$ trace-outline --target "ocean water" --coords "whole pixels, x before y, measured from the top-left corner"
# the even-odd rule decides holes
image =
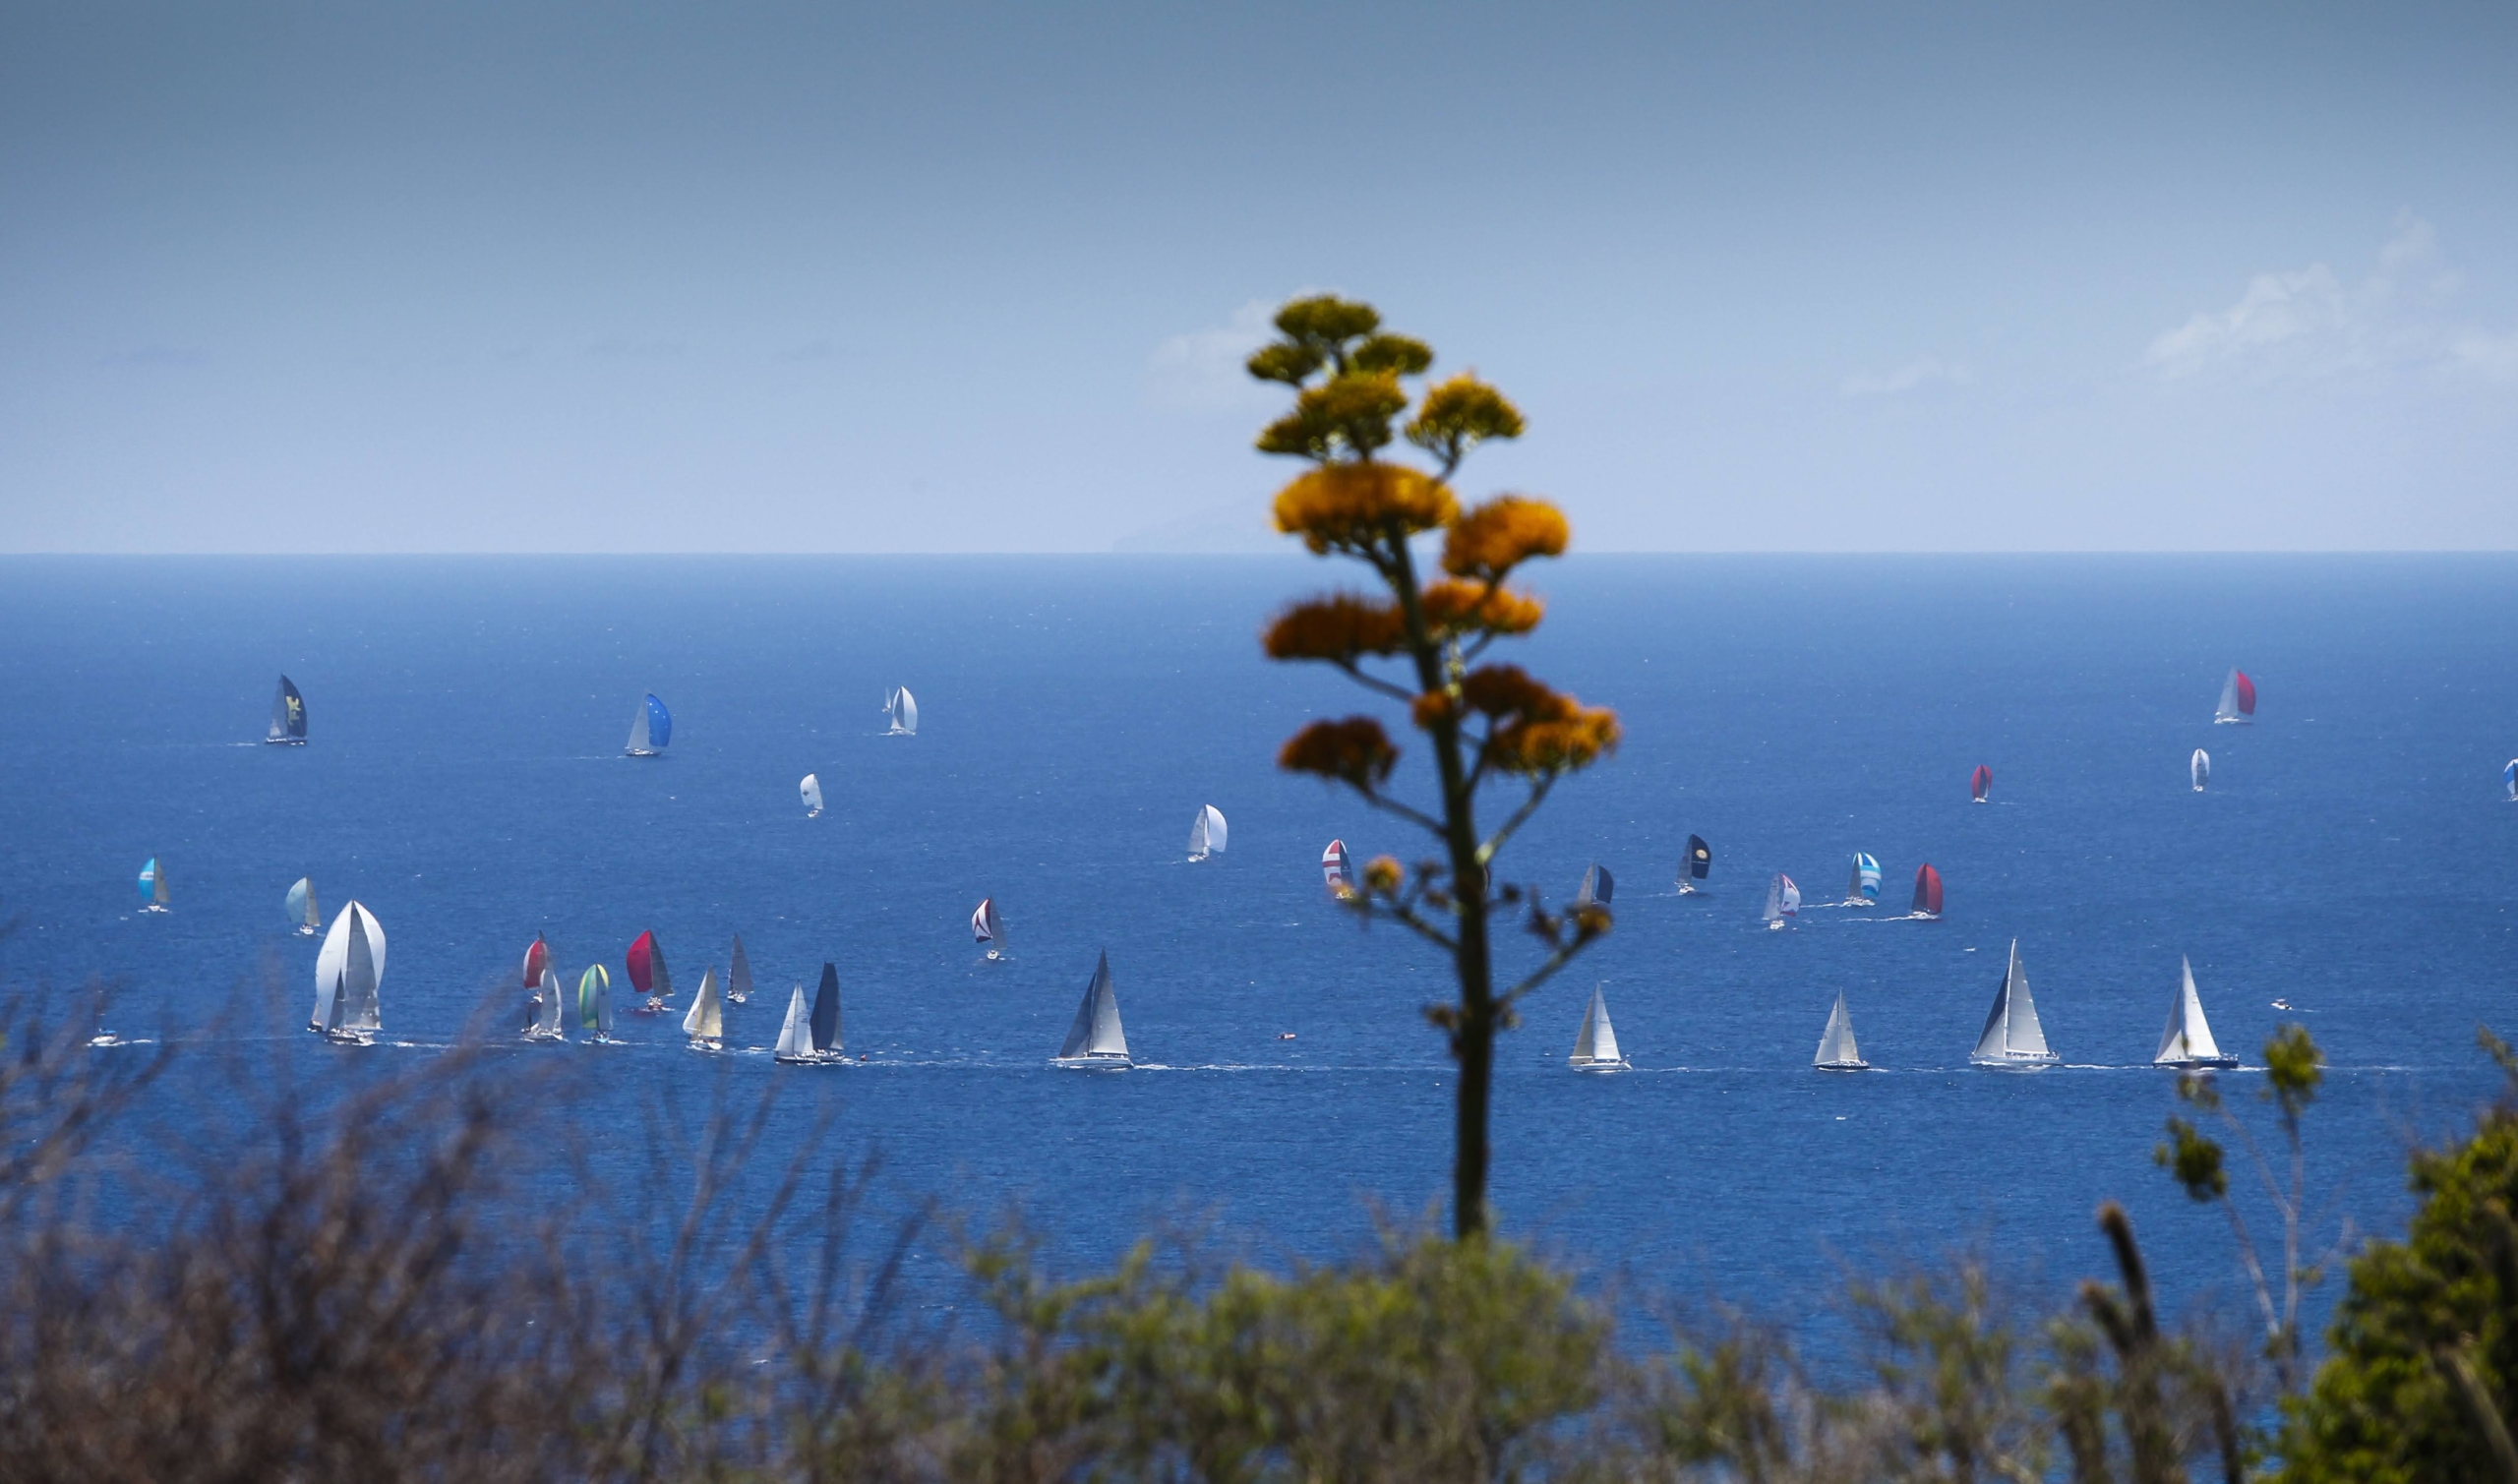
[[[196,1042],[115,1138],[197,1141],[233,1089],[205,1040],[268,1058],[314,1098],[519,1014],[515,963],[538,931],[570,977],[654,929],[684,992],[743,935],[764,992],[730,1013],[728,1055],[686,1050],[675,1020],[622,1018],[626,1046],[501,1049],[518,1072],[567,1063],[531,1138],[603,1165],[639,1159],[655,1109],[774,1098],[766,1158],[886,1156],[885,1198],[987,1217],[1015,1206],[1072,1261],[1104,1259],[1165,1217],[1196,1211],[1263,1258],[1337,1256],[1447,1192],[1453,1075],[1420,1008],[1447,995],[1441,964],[1396,928],[1358,929],[1321,891],[1321,847],[1421,856],[1408,826],[1272,765],[1276,745],[1310,717],[1375,707],[1336,673],[1262,662],[1254,634],[1273,607],[1345,575],[1295,559],[1099,559],[8,560],[0,568],[0,912],[19,915],[0,976],[60,997],[99,979],[118,1033]],[[1552,618],[1513,658],[1625,719],[1615,760],[1568,783],[1505,857],[1505,874],[1566,899],[1594,861],[1617,874],[1615,933],[1528,1003],[1497,1074],[1494,1196],[1503,1222],[1599,1273],[1674,1293],[1719,1292],[1785,1319],[1815,1312],[1847,1269],[1970,1244],[2023,1277],[2103,1271],[2093,1207],[2126,1200],[2173,1302],[2231,1296],[2237,1278],[2222,1218],[2188,1204],[2149,1160],[2174,1079],[2147,1066],[2187,954],[2223,1045],[2252,1055],[2294,1005],[2334,1063],[2310,1127],[2312,1184],[2363,1230],[2401,1225],[2405,1149],[2455,1130],[2498,1084],[2473,1029],[2517,1030],[2518,816],[2497,776],[2518,745],[2518,681],[2505,644],[2518,568],[2509,558],[1585,558],[1537,574]],[[345,1052],[303,1034],[316,941],[288,936],[280,896],[303,873],[330,911],[356,897],[389,931],[385,1045]],[[2005,1075],[1964,1064],[2015,938],[2062,1068]],[[788,987],[837,964],[856,1067],[797,1070],[768,1060]],[[1088,1076],[1048,1067],[1100,949],[1109,952],[1137,1071]],[[1603,983],[1633,1074],[1586,1078],[1563,1063],[1591,985]],[[1873,1074],[1823,1075],[1808,1066],[1829,1004],[1845,992]],[[307,696],[311,746],[259,745],[279,672]],[[667,757],[623,756],[632,706],[653,689],[675,713]],[[1888,869],[1882,911],[1833,909],[1857,848]],[[2255,727],[2209,725],[2231,664],[2260,684]],[[984,963],[965,922],[984,894],[1002,906],[1013,959]],[[1948,880],[1944,921],[1894,921],[1922,861]],[[1764,931],[1756,909],[1779,869],[1811,903],[1789,931]],[[1191,815],[1212,801],[1231,820],[1225,857],[1183,861]],[[1682,899],[1672,875],[1691,830],[1713,844],[1711,890]],[[919,697],[920,735],[884,738],[879,700],[897,683]],[[172,912],[140,914],[135,872],[153,854],[169,874]],[[795,790],[811,771],[829,809],[806,819]],[[2213,754],[2210,791],[2188,787],[2194,747]],[[1976,763],[1994,771],[1993,803],[1968,802]]]

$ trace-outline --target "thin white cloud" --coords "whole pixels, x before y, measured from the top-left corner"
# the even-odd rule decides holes
[[[2378,250],[2376,270],[2357,285],[2349,285],[2326,264],[2254,275],[2235,303],[2223,311],[2199,314],[2152,338],[2144,359],[2163,379],[2175,382],[2218,379],[2292,380],[2378,374],[2401,369],[2435,368],[2496,376],[2518,373],[2518,338],[2452,323],[2447,312],[2462,277],[2440,263],[2436,234],[2428,222],[2400,215],[2395,234]]]
[[[1243,368],[1245,360],[1271,337],[1274,305],[1253,299],[1234,311],[1227,326],[1169,337],[1155,348],[1148,360],[1146,384],[1149,396],[1159,404],[1193,410],[1238,410],[1282,400],[1282,388],[1271,389],[1254,381]]]
[[[1972,373],[1966,365],[1945,362],[1937,357],[1924,356],[1884,374],[1864,372],[1848,377],[1841,385],[1842,393],[1851,396],[1898,395],[1937,384],[1963,386],[1972,383]]]

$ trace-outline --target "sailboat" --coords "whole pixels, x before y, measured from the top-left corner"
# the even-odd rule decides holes
[[[2190,961],[2181,955],[2181,986],[2172,1006],[2154,1060],[2154,1065],[2188,1070],[2234,1069],[2240,1065],[2238,1058],[2221,1052],[2209,1029],[2190,969]]]
[[[1611,872],[1604,866],[1595,863],[1588,867],[1573,906],[1575,910],[1595,906],[1605,908],[1610,906],[1614,889],[1614,881]]]
[[[527,1033],[528,1039],[542,1041],[565,1042],[564,1017],[565,979],[556,963],[546,962],[539,980],[535,1002],[537,1009],[535,1023]]]
[[[268,744],[292,745],[305,745],[307,739],[307,718],[302,696],[286,676],[279,677],[269,732],[265,740]]]
[[[2256,705],[2256,691],[2253,683],[2243,671],[2234,668],[2229,672],[2214,717],[2215,725],[2250,725]]]
[[[315,935],[322,926],[320,909],[310,877],[302,877],[288,889],[284,899],[284,909],[298,935]]]
[[[1227,822],[1224,815],[1212,803],[1203,806],[1193,821],[1188,847],[1188,860],[1193,862],[1204,861],[1210,856],[1225,853],[1227,844]]]
[[[1327,890],[1334,898],[1345,899],[1354,891],[1355,881],[1350,855],[1341,839],[1333,839],[1324,850],[1321,859],[1321,865]]]
[[[975,910],[969,922],[977,942],[988,944],[987,960],[999,961],[1009,957],[1002,918],[994,906],[992,897],[984,898]]]
[[[780,1063],[800,1063],[809,1059],[808,1033],[805,1028],[807,1011],[802,984],[799,980],[794,986],[779,1036],[773,1047],[773,1060]]]
[[[591,1041],[599,1044],[612,1042],[613,1014],[610,995],[608,971],[600,964],[590,965],[580,978],[577,987],[577,1016],[580,1029],[588,1034]]]
[[[915,736],[918,728],[918,709],[914,697],[905,687],[894,687],[887,695],[883,708],[889,720],[886,736]]]
[[[823,811],[823,798],[816,774],[809,774],[800,782],[800,797],[809,818],[818,816]]]
[[[726,984],[725,999],[732,1004],[747,1004],[754,982],[748,956],[739,933],[734,935],[730,959],[730,970]]]
[[[520,966],[520,982],[528,997],[522,1030],[525,1039],[534,1040],[553,1039],[547,1032],[556,1031],[558,1011],[558,987],[546,943],[540,934],[524,953]]]
[[[1104,950],[1079,1004],[1075,1019],[1053,1063],[1059,1067],[1124,1069],[1132,1065],[1120,1020],[1107,955]]]
[[[693,1002],[683,1023],[683,1029],[695,1049],[716,1050],[721,1048],[723,1036],[723,1008],[719,986],[712,966],[703,971],[703,978]]]
[[[1705,881],[1709,875],[1710,854],[1709,844],[1700,836],[1692,834],[1688,838],[1686,856],[1677,877],[1677,890],[1680,895],[1697,894],[1703,890],[1697,883]]]
[[[2061,1059],[2048,1048],[2029,988],[2028,980],[2014,938],[2011,942],[2008,964],[1979,1041],[1969,1059],[1975,1065],[2002,1067],[2036,1067],[2057,1064]]]
[[[1972,801],[1979,804],[1988,803],[1992,777],[1989,766],[1978,764],[1970,775],[1970,783]]]
[[[670,977],[664,957],[653,933],[644,930],[630,946],[626,959],[629,976],[634,991],[646,998],[631,1013],[650,1015],[666,1013],[666,1001],[672,992]]]
[[[520,964],[520,982],[525,989],[532,989],[538,986],[549,967],[550,957],[544,937],[539,933],[525,952]]]
[[[655,694],[647,693],[635,711],[627,746],[627,754],[633,757],[653,757],[662,755],[671,739],[672,721],[669,711]]]
[[[1878,861],[1869,854],[1857,851],[1852,857],[1847,899],[1840,905],[1852,908],[1868,908],[1876,905],[1881,889],[1882,871]]]
[[[169,895],[165,875],[158,859],[152,857],[145,864],[138,877],[138,891],[143,904],[142,912],[160,913],[168,911]]]
[[[350,901],[337,913],[321,948],[316,968],[317,997],[309,1028],[337,1042],[368,1044],[381,1029],[380,985],[386,963],[386,938],[380,923],[358,902]]]
[[[1630,1062],[1621,1052],[1605,1003],[1602,987],[1596,984],[1585,1013],[1574,1049],[1568,1059],[1569,1066],[1579,1071],[1611,1072],[1630,1070]]]
[[[1786,920],[1795,917],[1801,901],[1801,891],[1788,875],[1778,871],[1770,881],[1762,917],[1771,930],[1786,927]]]
[[[2512,759],[2505,767],[2502,775],[2507,798],[2509,801],[2518,802],[2518,759]]]
[[[1840,992],[1836,998],[1814,1060],[1814,1067],[1826,1070],[1868,1070],[1870,1064],[1861,1058],[1844,993]]]
[[[2197,747],[2191,755],[2189,767],[2192,790],[2196,792],[2204,792],[2210,776],[2211,764],[2208,752]]]
[[[1944,891],[1942,877],[1933,865],[1926,861],[1917,868],[1910,912],[1910,918],[1936,920],[1942,915]]]
[[[825,961],[807,1025],[810,1051],[817,1058],[831,1062],[844,1061],[841,991],[834,964]]]

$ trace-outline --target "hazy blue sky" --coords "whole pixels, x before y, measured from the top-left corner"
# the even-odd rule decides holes
[[[50,4],[12,0],[0,12],[0,551],[1080,550],[1253,541],[1266,495],[1290,469],[1247,450],[1274,399],[1236,372],[1269,306],[1307,287],[1358,294],[1521,400],[1530,435],[1465,482],[1557,496],[1592,550],[2518,548],[2518,5],[1273,6]]]

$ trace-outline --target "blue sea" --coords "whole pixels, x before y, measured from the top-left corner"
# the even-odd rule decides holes
[[[1101,1262],[1160,1222],[1194,1212],[1263,1260],[1338,1257],[1447,1194],[1453,1074],[1421,1008],[1450,995],[1442,965],[1400,929],[1359,926],[1324,897],[1322,846],[1417,860],[1428,843],[1349,797],[1275,770],[1277,744],[1309,718],[1376,707],[1335,672],[1264,663],[1255,634],[1275,607],[1346,575],[1300,559],[13,559],[0,563],[0,976],[61,1001],[102,980],[115,1032],[191,1042],[114,1139],[199,1142],[236,1087],[213,1050],[269,1057],[312,1097],[488,1033],[518,1073],[568,1062],[529,1137],[603,1166],[640,1158],[656,1110],[774,1098],[766,1158],[886,1157],[883,1200],[990,1217],[1018,1207],[1066,1262]],[[2150,1161],[2175,1078],[2147,1066],[2188,955],[2221,1043],[2253,1059],[2292,1004],[2333,1062],[2309,1127],[2311,1187],[2359,1231],[2401,1228],[2406,1149],[2455,1132],[2499,1083],[2473,1031],[2517,1032],[2518,818],[2498,775],[2518,746],[2518,670],[2507,657],[2518,563],[2506,558],[1577,558],[1538,574],[1551,619],[1512,659],[1624,719],[1617,756],[1566,784],[1505,857],[1504,873],[1565,900],[1594,861],[1615,872],[1615,932],[1528,1003],[1497,1074],[1494,1196],[1502,1223],[1603,1276],[1670,1294],[1718,1293],[1787,1321],[1816,1312],[1846,1271],[1970,1246],[2026,1282],[2105,1271],[2092,1209],[2126,1200],[2173,1302],[2234,1299],[2239,1281],[2223,1217],[2190,1205]],[[570,977],[655,931],[684,1003],[740,932],[764,992],[730,1015],[728,1055],[689,1051],[675,1019],[622,1018],[626,1046],[511,1047],[517,960],[539,932]],[[390,934],[383,1044],[346,1051],[304,1035],[316,941],[289,935],[280,899],[305,874],[327,909],[358,899]],[[2017,1075],[1965,1065],[2014,939],[2062,1068]],[[1087,1076],[1049,1067],[1100,951],[1109,952],[1136,1071]],[[850,1068],[780,1068],[768,1058],[789,987],[839,971]],[[1592,985],[1603,985],[1633,1074],[1582,1077],[1564,1062]],[[1811,1055],[1841,991],[1874,1073],[1818,1074]],[[633,706],[652,689],[675,717],[666,757],[623,756]],[[281,672],[306,695],[310,745],[260,744]],[[1835,909],[1857,849],[1887,867],[1883,910]],[[1794,876],[1809,904],[1788,931],[1766,931],[1757,913],[1774,871]],[[2210,725],[2230,666],[2260,686],[2254,727]],[[985,963],[966,922],[983,895],[1005,914],[1011,962]],[[1943,921],[1896,920],[1921,861],[1947,878]],[[1231,821],[1226,855],[1185,862],[1191,817],[1210,802]],[[1672,878],[1691,831],[1712,843],[1710,890],[1682,898]],[[154,855],[170,879],[171,912],[141,914],[135,874]],[[916,692],[918,736],[881,736],[886,688]],[[810,771],[829,806],[809,820],[796,788]],[[2245,1071],[2231,1101],[2269,1132]],[[1970,804],[1968,772],[1992,768],[1992,803]],[[2208,793],[2187,781],[2196,746],[2214,759]],[[1508,932],[1507,965],[1534,963],[1537,945]]]

